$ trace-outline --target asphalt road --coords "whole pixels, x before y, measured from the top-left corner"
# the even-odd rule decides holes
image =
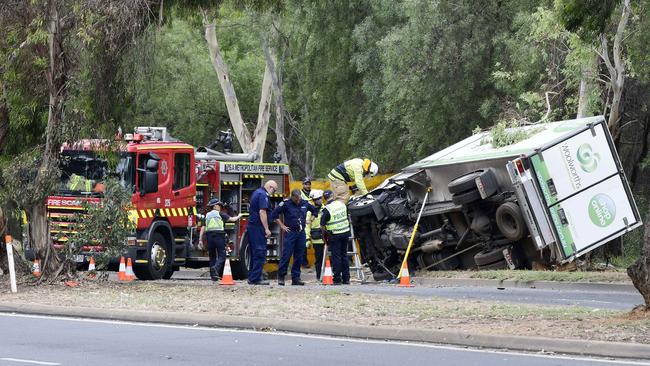
[[[0,365],[217,365],[381,365],[462,365],[466,366],[517,365],[537,366],[556,365],[639,365],[650,366],[648,362],[627,360],[599,360],[587,358],[554,355],[513,353],[502,351],[479,350],[427,345],[342,339],[279,333],[243,331],[162,325],[18,315],[0,314]]]
[[[579,306],[597,309],[618,310],[632,310],[636,305],[644,303],[642,296],[637,291],[613,291],[593,290],[589,291],[579,290],[560,290],[521,288],[478,287],[472,286],[442,287],[434,287],[416,286],[412,288],[404,288],[384,283],[369,282],[363,285],[356,283],[346,286],[338,286],[330,288],[343,292],[377,294],[401,296],[436,297],[463,300],[478,300],[506,302],[524,304],[532,304],[566,306]],[[174,280],[160,282],[189,283],[211,285],[209,278],[199,277],[200,271],[180,271],[174,274]],[[312,275],[307,274],[302,277],[308,282],[307,286],[298,288],[289,286],[284,287],[289,291],[322,290],[323,286],[316,282]],[[276,282],[271,279],[270,284],[276,286]]]

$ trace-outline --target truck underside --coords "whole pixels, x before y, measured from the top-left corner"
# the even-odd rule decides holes
[[[476,198],[471,191],[459,195],[464,202],[445,201],[437,202],[428,201],[420,220],[408,262],[410,269],[447,270],[475,268],[490,269],[529,268],[533,262],[544,262],[543,252],[538,252],[528,235],[516,204],[516,199],[513,192],[502,192],[485,199]],[[396,277],[410,240],[424,195],[426,178],[425,172],[421,171],[401,180],[399,176],[365,196],[351,202],[348,206],[356,238],[359,240],[362,253],[376,280],[383,280]],[[507,216],[507,220],[498,224],[495,219],[497,207],[512,208],[508,215],[501,213],[501,217]],[[502,231],[506,231],[507,238]]]

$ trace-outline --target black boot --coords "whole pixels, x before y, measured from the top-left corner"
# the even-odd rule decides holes
[[[221,278],[219,278],[217,270],[213,267],[210,267],[210,277],[212,281],[217,281]]]
[[[284,276],[278,276],[278,285],[283,286],[285,285],[285,281]]]

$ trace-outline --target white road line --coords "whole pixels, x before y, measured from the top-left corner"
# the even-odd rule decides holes
[[[518,351],[508,351],[468,348],[468,346],[443,345],[401,341],[391,341],[373,340],[317,335],[297,333],[292,333],[280,331],[260,331],[224,328],[215,328],[195,326],[152,323],[144,323],[128,321],[95,319],[23,314],[9,313],[0,313],[0,316],[46,319],[80,322],[111,324],[128,325],[147,327],[177,329],[213,332],[257,334],[271,336],[278,336],[315,339],[340,342],[344,341],[352,343],[377,344],[392,344],[413,347],[447,350],[462,352],[483,353],[551,359],[577,361],[587,361],[605,364],[650,366],[650,361],[621,360],[600,358],[537,353],[530,353]]]
[[[31,360],[13,358],[0,358],[0,361],[5,361],[21,363],[25,363],[41,365],[52,365],[50,366],[62,365],[59,363],[50,362]]]

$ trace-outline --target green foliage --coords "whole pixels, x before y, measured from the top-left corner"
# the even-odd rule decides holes
[[[109,179],[104,182],[105,190],[103,197],[99,203],[84,203],[85,212],[74,215],[72,230],[76,231],[70,235],[65,247],[65,255],[67,260],[74,262],[75,256],[82,252],[82,246],[102,246],[104,250],[94,255],[99,268],[107,266],[110,259],[122,255],[126,249],[126,238],[134,233],[135,227],[128,217],[128,210],[131,204],[131,193],[126,189],[115,179]]]
[[[589,39],[593,39],[604,32],[610,18],[615,8],[616,4],[616,0],[555,0],[554,5],[558,18],[564,27],[571,32],[575,32]]]
[[[174,137],[195,145],[207,145],[215,139],[219,131],[229,127],[229,118],[216,74],[210,62],[208,50],[200,29],[194,28],[185,20],[177,20],[158,31],[151,30],[140,40],[144,49],[133,50],[124,61],[121,73],[130,103],[118,112],[119,123],[126,132],[137,126],[167,126]],[[264,68],[263,56],[256,36],[247,32],[246,26],[235,23],[251,21],[239,12],[217,30],[224,58],[230,70],[244,120],[255,124]]]
[[[60,172],[56,169],[52,171],[38,171],[42,157],[42,147],[39,146],[28,150],[10,160],[0,171],[0,201],[5,202],[15,202],[21,210],[43,202],[58,180]],[[40,179],[36,178],[40,175]]]
[[[505,121],[499,121],[495,126],[490,129],[490,137],[481,141],[481,144],[485,144],[490,143],[495,148],[499,148],[511,145],[519,142],[525,140],[543,129],[540,127],[535,127],[523,128],[521,124],[515,120],[509,122]]]

